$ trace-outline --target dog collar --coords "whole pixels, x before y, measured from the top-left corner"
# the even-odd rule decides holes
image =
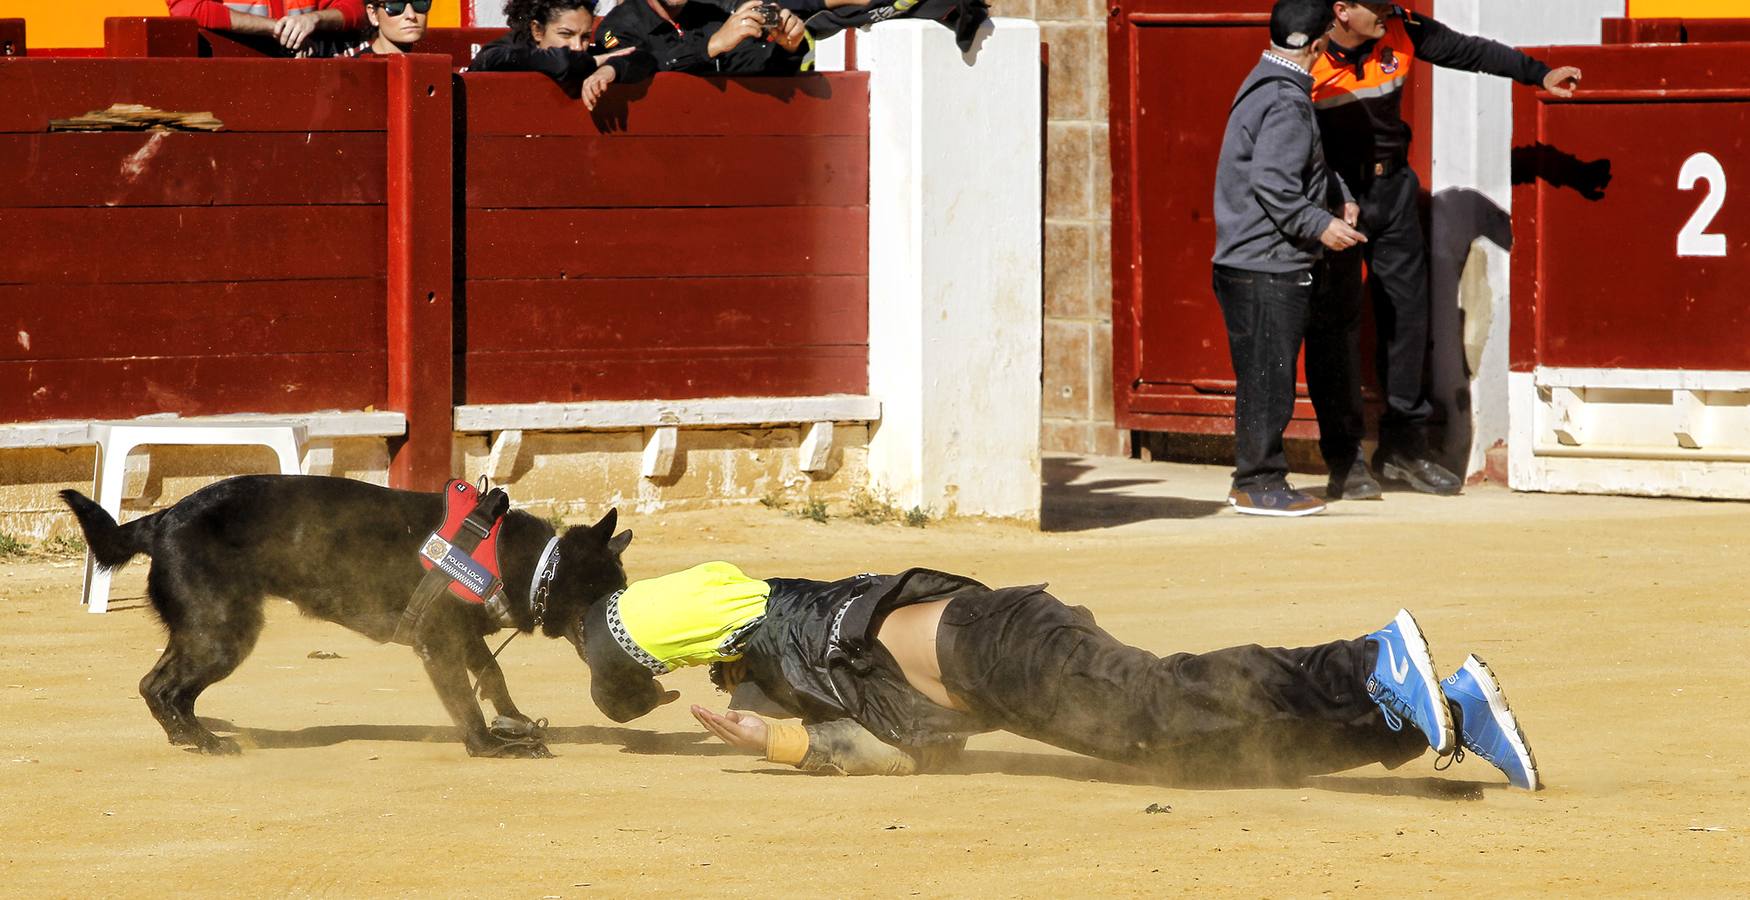
[[[543,623],[547,600],[560,558],[558,547],[559,539],[556,535],[546,545],[537,563],[530,585],[529,594],[535,627],[539,628]]]

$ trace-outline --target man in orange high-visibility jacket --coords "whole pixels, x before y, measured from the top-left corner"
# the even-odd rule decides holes
[[[269,36],[288,52],[295,53],[303,50],[316,31],[359,31],[365,24],[364,0],[231,0],[166,0],[170,15],[195,18],[201,27],[244,34]]]
[[[1433,412],[1424,381],[1430,310],[1427,250],[1418,216],[1419,180],[1407,163],[1411,129],[1401,116],[1402,90],[1413,63],[1419,59],[1443,67],[1502,76],[1570,97],[1582,74],[1576,67],[1553,67],[1496,41],[1460,34],[1431,19],[1389,3],[1334,2],[1335,20],[1326,50],[1314,64],[1312,96],[1329,165],[1355,193],[1361,230],[1369,240],[1353,249],[1328,256],[1314,323],[1307,336],[1307,377],[1311,393],[1333,401],[1317,408],[1323,455],[1331,471],[1327,499],[1378,499],[1382,491],[1359,453],[1364,427],[1360,379],[1361,266],[1365,259],[1373,283],[1379,339],[1385,351],[1381,377],[1388,404],[1380,422],[1380,445],[1372,463],[1382,477],[1430,494],[1457,494],[1464,481],[1437,461],[1426,432]]]

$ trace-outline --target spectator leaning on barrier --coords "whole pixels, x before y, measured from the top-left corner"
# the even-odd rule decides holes
[[[1363,260],[1374,287],[1379,341],[1384,351],[1380,382],[1386,397],[1374,463],[1381,476],[1430,494],[1451,495],[1461,491],[1463,479],[1437,462],[1426,432],[1434,415],[1424,376],[1431,306],[1427,247],[1419,218],[1420,181],[1407,163],[1411,129],[1401,116],[1402,88],[1415,60],[1464,71],[1488,73],[1539,86],[1561,97],[1571,96],[1582,74],[1576,67],[1554,68],[1501,43],[1458,33],[1433,20],[1390,3],[1330,2],[1335,21],[1327,48],[1314,62],[1312,94],[1329,163],[1357,194],[1360,226],[1370,235],[1366,247],[1330,256],[1318,303],[1349,323],[1343,353],[1332,356],[1327,376],[1309,341],[1308,378],[1326,377],[1343,384],[1331,394],[1337,402],[1319,409],[1321,450],[1331,470],[1328,498],[1377,499],[1382,493],[1360,456],[1364,427],[1359,354]]]
[[[1312,60],[1321,52],[1334,15],[1324,0],[1277,0],[1270,16],[1271,45],[1242,84],[1231,107],[1218,162],[1213,210],[1216,227],[1213,287],[1225,318],[1235,379],[1235,469],[1229,502],[1239,513],[1274,516],[1302,516],[1323,512],[1325,503],[1288,485],[1283,433],[1292,418],[1296,384],[1296,362],[1314,312],[1314,270],[1325,248],[1339,250],[1367,240],[1355,229],[1348,190],[1326,165],[1310,96]],[[1314,405],[1324,402],[1317,383],[1310,384]],[[1330,212],[1340,202],[1344,216]]]
[[[660,71],[677,71],[700,75],[727,74],[773,75],[792,74],[812,67],[812,54],[802,21],[788,9],[758,0],[744,0],[731,6],[736,0],[624,0],[603,18],[597,35],[599,48],[610,51],[629,46],[649,51]]]
[[[609,51],[589,45],[595,22],[590,0],[510,0],[503,6],[510,33],[482,47],[470,63],[470,71],[483,72],[533,71],[544,74],[564,85],[577,84],[581,101],[591,110],[610,83],[633,83],[649,79],[657,67],[651,54],[632,46]]]
[[[355,32],[365,26],[364,0],[269,0],[265,2],[221,2],[217,0],[166,0],[170,15],[192,17],[204,28],[248,35],[268,36],[290,54],[302,52],[318,32]]]

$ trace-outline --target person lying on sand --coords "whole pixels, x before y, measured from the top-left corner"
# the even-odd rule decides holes
[[[607,716],[624,723],[679,697],[656,679],[681,667],[705,665],[736,707],[760,708],[799,718],[800,722],[771,721],[749,712],[691,707],[701,725],[730,745],[803,770],[859,774],[909,774],[942,768],[976,732],[1004,730],[1072,751],[1190,779],[1229,782],[1284,782],[1378,762],[1393,769],[1431,750],[1448,764],[1476,754],[1500,768],[1514,786],[1534,790],[1541,784],[1532,752],[1489,667],[1473,655],[1442,682],[1420,628],[1407,610],[1365,636],[1296,649],[1247,645],[1206,653],[1162,656],[1122,643],[1098,626],[1088,609],[1064,604],[1039,585],[993,589],[969,578],[917,567],[894,575],[865,574],[830,582],[788,578],[756,579],[720,560],[633,584],[587,611],[581,623],[593,699]]]

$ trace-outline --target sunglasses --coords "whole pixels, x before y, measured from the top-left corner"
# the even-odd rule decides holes
[[[392,17],[401,16],[410,5],[414,12],[422,15],[428,14],[433,4],[433,0],[386,0],[377,4],[386,14]]]

